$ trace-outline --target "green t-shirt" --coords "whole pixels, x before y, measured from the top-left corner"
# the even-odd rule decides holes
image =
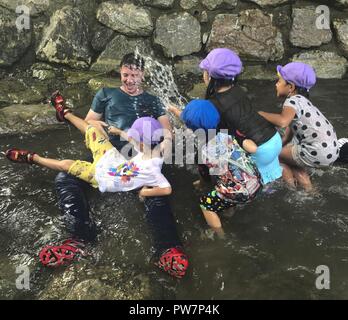
[[[103,115],[103,120],[108,124],[116,127],[125,131],[130,128],[135,120],[142,117],[152,117],[156,119],[166,114],[164,105],[161,102],[159,98],[148,93],[144,92],[137,96],[130,96],[118,88],[103,88],[98,91],[93,100],[91,109],[95,112]],[[111,137],[111,141],[117,148],[119,139],[118,140],[115,136]]]

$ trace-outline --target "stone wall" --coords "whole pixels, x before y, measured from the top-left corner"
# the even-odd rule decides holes
[[[135,49],[152,56],[160,61],[173,65],[177,75],[200,74],[198,66],[199,60],[211,49],[217,47],[229,47],[239,53],[245,65],[242,79],[275,79],[275,65],[295,61],[303,61],[311,64],[315,68],[319,78],[344,78],[347,74],[348,42],[348,0],[314,0],[310,1],[280,0],[120,0],[113,1],[91,0],[0,0],[0,108],[16,105],[33,105],[44,102],[48,91],[58,87],[64,87],[70,97],[72,105],[76,105],[81,99],[81,94],[88,91],[90,96],[101,86],[111,81],[103,76],[116,70],[124,54]],[[16,6],[23,4],[30,8],[30,29],[19,31],[16,25]],[[330,22],[327,28],[317,28],[325,23],[316,11],[318,5],[328,5],[330,12]],[[0,132],[6,132],[12,125],[2,128],[0,124]]]
[[[210,49],[223,46],[231,48],[240,54],[246,65],[244,77],[255,78],[270,77],[269,72],[262,72],[267,66],[292,60],[306,61],[312,64],[321,78],[342,78],[346,73],[348,53],[348,0],[323,1],[257,0],[155,0],[112,1],[92,0],[0,0],[0,68],[10,72],[15,68],[24,68],[38,62],[80,70],[89,70],[106,73],[115,69],[124,53],[137,47],[142,51],[175,65],[178,73],[191,72],[199,72],[192,65]],[[17,17],[15,11],[18,4],[26,4],[30,9],[31,29],[18,31],[15,25]],[[316,21],[321,25],[320,13],[316,13],[316,9],[321,3],[330,7],[330,24],[327,29],[317,28]]]

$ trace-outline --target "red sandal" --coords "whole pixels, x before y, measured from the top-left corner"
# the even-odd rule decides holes
[[[65,102],[65,100],[58,90],[56,91],[51,95],[50,100],[50,104],[55,108],[56,112],[56,117],[59,122],[65,122],[66,120],[64,116],[71,111],[66,105]]]
[[[6,151],[5,155],[7,159],[13,162],[20,163],[34,164],[34,155],[36,155],[36,153],[28,151],[29,150],[23,150],[15,148],[13,148]]]
[[[84,243],[71,239],[65,241],[60,245],[50,245],[46,246],[41,250],[39,254],[39,258],[42,264],[46,267],[57,267],[68,264],[76,260],[80,257],[86,255],[84,251]]]
[[[157,262],[155,262],[155,265],[172,276],[178,278],[182,278],[185,274],[189,264],[188,262],[188,258],[185,253],[184,253],[180,247],[174,247],[176,248],[171,248],[164,251]]]

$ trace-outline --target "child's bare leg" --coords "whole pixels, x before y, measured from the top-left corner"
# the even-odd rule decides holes
[[[220,239],[224,237],[224,231],[222,228],[222,226],[221,221],[219,217],[216,213],[212,211],[206,210],[202,208],[202,211],[206,221],[209,226],[216,232]]]
[[[299,167],[295,167],[291,169],[295,178],[298,182],[304,189],[304,190],[308,192],[312,192],[313,190],[313,186],[311,182],[310,178],[308,174],[305,170],[305,169]]]
[[[291,188],[296,189],[296,180],[291,167],[289,165],[282,163],[281,162],[282,169],[283,167],[282,177],[283,179]]]
[[[64,115],[64,118],[70,122],[72,124],[79,130],[84,134],[85,134],[86,130],[89,125],[86,121],[82,119],[70,112],[69,112]]]
[[[35,154],[33,158],[34,163],[35,163],[43,167],[58,171],[68,172],[68,171],[70,167],[74,162],[74,160],[59,160],[47,158],[42,157],[36,154]]]

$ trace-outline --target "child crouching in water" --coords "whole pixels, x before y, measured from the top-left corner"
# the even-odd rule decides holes
[[[114,127],[109,127],[109,133],[122,136],[125,139],[131,142],[139,153],[134,157],[128,161],[123,156],[95,127],[91,126],[85,121],[73,114],[70,109],[63,104],[59,104],[55,106],[58,121],[68,121],[81,131],[85,136],[86,147],[90,149],[93,155],[93,163],[91,162],[76,160],[59,160],[42,157],[34,152],[14,148],[7,150],[6,157],[13,162],[21,163],[36,164],[54,170],[66,172],[87,182],[102,192],[117,192],[128,191],[142,188],[139,193],[139,197],[148,197],[169,195],[172,191],[170,184],[161,172],[163,161],[159,145],[163,139],[163,132],[161,124],[156,120],[150,117],[145,117],[137,119],[126,133]]]
[[[327,119],[312,103],[309,99],[309,90],[316,84],[316,76],[312,67],[306,64],[298,62],[293,62],[283,66],[277,66],[279,80],[276,85],[277,96],[281,98],[286,98],[281,114],[268,113],[260,111],[259,113],[267,120],[277,126],[283,128],[287,128],[283,141],[283,147],[280,156],[280,160],[283,167],[283,178],[289,185],[295,188],[297,182],[307,191],[312,191],[313,188],[309,176],[306,172],[306,168],[310,167],[314,168],[327,167],[335,162],[339,155],[339,147],[335,130],[332,125]]]
[[[235,138],[227,134],[227,129],[225,133],[219,132],[201,149],[202,161],[210,170],[210,179],[214,186],[213,190],[200,197],[200,207],[207,223],[217,234],[221,239],[224,235],[224,233],[219,215],[225,210],[240,204],[245,204],[251,201],[262,188],[261,177],[257,168],[250,156],[240,147]],[[207,135],[208,129],[216,129],[220,121],[220,117],[219,113],[213,104],[207,100],[192,100],[182,112],[174,106],[170,106],[168,109],[182,120],[188,128],[194,131],[200,129],[204,129]],[[217,170],[214,173],[211,169]]]

